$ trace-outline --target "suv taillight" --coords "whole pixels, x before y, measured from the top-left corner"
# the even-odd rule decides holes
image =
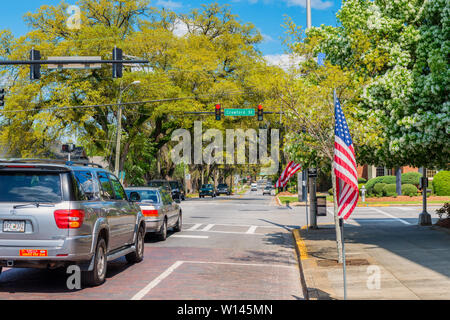
[[[85,214],[84,210],[73,209],[71,210],[56,210],[54,213],[55,221],[59,229],[77,229],[81,227],[83,223],[85,215]]]

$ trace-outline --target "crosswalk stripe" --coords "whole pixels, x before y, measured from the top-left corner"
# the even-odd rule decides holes
[[[202,227],[202,224],[195,224],[195,225],[191,227],[192,228],[185,230],[188,231],[193,231],[197,230],[201,225]]]
[[[249,234],[254,234],[257,228],[257,226],[251,226],[247,231],[246,233]]]
[[[207,231],[208,231],[214,227],[214,224],[210,224],[208,225],[204,228],[200,231],[206,232]]]

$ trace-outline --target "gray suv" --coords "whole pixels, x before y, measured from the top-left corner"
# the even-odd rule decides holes
[[[105,280],[108,262],[124,256],[129,263],[142,262],[144,253],[145,221],[139,206],[135,203],[129,201],[126,193],[119,180],[111,173],[94,164],[41,160],[0,160],[0,274],[2,267],[14,268],[46,268],[53,269],[77,264],[82,272],[83,284],[94,286],[102,284]]]

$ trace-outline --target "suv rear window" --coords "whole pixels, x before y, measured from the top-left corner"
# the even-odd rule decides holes
[[[62,201],[61,178],[59,173],[26,172],[5,172],[0,174],[0,202],[47,202],[56,203]]]

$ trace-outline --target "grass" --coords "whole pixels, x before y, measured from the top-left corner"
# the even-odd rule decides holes
[[[371,199],[370,198],[366,198],[366,202],[363,203],[368,204],[380,204],[384,205],[389,204],[414,204],[421,205],[423,201],[374,201],[370,201]],[[296,196],[279,196],[278,198],[282,204],[286,204],[289,200],[290,203],[297,202],[298,202],[298,197]],[[439,200],[427,200],[428,205],[429,204],[442,204],[443,206],[443,201]],[[333,201],[333,196],[329,195],[327,197],[327,202],[332,203]],[[359,204],[363,204],[360,199],[358,203]],[[309,197],[308,200],[309,202]]]

